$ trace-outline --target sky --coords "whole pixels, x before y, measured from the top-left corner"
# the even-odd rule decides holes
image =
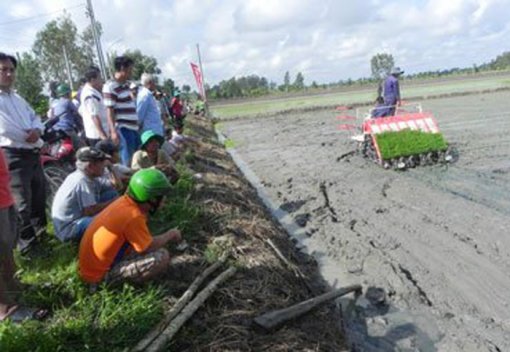
[[[458,67],[467,67],[488,62],[505,51],[510,51],[510,23],[508,19],[510,0],[313,0],[92,0],[96,18],[103,26],[102,46],[104,51],[120,53],[127,49],[139,49],[145,54],[156,58],[165,78],[172,78],[178,84],[194,84],[189,62],[197,62],[197,43],[200,48],[206,83],[212,85],[235,76],[260,75],[280,85],[287,70],[293,80],[298,71],[304,75],[306,84],[335,82],[350,78],[354,79],[371,76],[370,59],[377,53],[392,53],[396,64],[409,73]],[[85,14],[85,0],[20,0],[12,1],[2,0],[0,4],[0,50],[9,53],[29,51],[34,41],[35,35],[49,21],[62,15],[64,8],[71,16],[80,31],[90,23]]]

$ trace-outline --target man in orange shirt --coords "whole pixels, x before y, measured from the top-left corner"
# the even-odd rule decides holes
[[[125,281],[139,283],[153,278],[167,269],[170,259],[169,252],[163,247],[170,241],[181,241],[181,234],[179,230],[173,229],[157,236],[152,236],[147,226],[147,215],[155,212],[159,206],[163,198],[169,191],[171,186],[165,175],[157,169],[143,169],[134,174],[129,183],[127,194],[119,198],[97,215],[87,229],[81,241],[79,252],[79,274],[84,281],[91,284],[97,284],[101,282],[114,283]]]

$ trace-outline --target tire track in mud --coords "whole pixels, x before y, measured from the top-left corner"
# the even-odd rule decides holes
[[[374,261],[373,257],[378,257],[377,262],[389,268],[401,283],[396,285],[384,285],[384,290],[390,298],[400,291],[415,292],[419,300],[430,308],[433,304],[425,290],[409,270],[405,268],[399,260],[389,253],[400,247],[398,244],[380,244],[375,236],[377,229],[357,212],[349,212],[339,211],[343,216],[339,218],[338,223],[344,226],[343,235],[344,241],[336,244],[346,247],[346,254],[356,247],[358,255],[352,257],[355,261],[346,260],[346,271],[356,276],[361,276],[365,270],[367,260]],[[387,336],[382,336],[375,339],[366,335],[366,330],[375,328],[373,324],[362,321],[356,316],[344,316],[351,344],[357,347],[361,351],[394,351],[401,339],[409,340],[411,344],[423,351],[436,351],[430,344],[437,339],[434,332],[437,328],[421,324],[417,326],[412,317],[407,316],[400,308],[392,307],[392,303],[387,302],[389,309],[399,314],[400,318],[408,322],[397,328],[405,335],[405,339],[399,335],[395,336],[388,332]],[[383,319],[389,322],[385,325],[393,325],[391,316]],[[367,226],[372,230],[367,233],[363,227]],[[360,249],[363,247],[368,248],[365,244],[369,245],[370,249]],[[331,240],[326,241],[334,241],[335,237],[331,235]],[[402,285],[407,286],[404,290]],[[365,314],[359,312],[358,306],[358,314]],[[359,225],[363,228],[358,229]],[[351,232],[352,236],[347,235]],[[379,323],[381,320],[376,319]]]
[[[325,202],[324,206],[329,212],[331,217],[331,221],[335,223],[338,222],[338,218],[337,214],[335,210],[330,204],[329,196],[327,192],[327,189],[325,181],[324,181],[320,183],[320,193],[321,193],[323,197]]]
[[[489,174],[470,170],[453,166],[443,170],[434,167],[431,172],[412,172],[403,173],[404,176],[414,178],[426,183],[430,186],[464,199],[484,206],[488,208],[493,209],[505,215],[510,215],[510,197],[507,195],[510,194],[510,185],[504,181],[500,182]]]
[[[508,228],[509,203],[504,197],[508,192],[510,164],[504,164],[506,137],[504,131],[493,132],[497,126],[475,122],[466,130],[458,129],[456,124],[463,114],[444,114],[447,118],[457,116],[447,139],[460,144],[461,157],[458,163],[448,167],[419,168],[405,172],[386,171],[354,154],[349,155],[353,145],[347,140],[335,142],[334,149],[329,143],[332,135],[323,125],[325,113],[304,117],[299,125],[292,124],[287,115],[279,122],[269,122],[264,138],[257,138],[254,147],[268,145],[268,141],[275,140],[278,163],[260,162],[262,154],[252,155],[255,169],[272,184],[274,193],[281,191],[289,201],[307,200],[299,210],[312,214],[304,228],[315,243],[318,258],[326,258],[334,263],[330,271],[341,283],[346,278],[385,288],[391,304],[429,318],[439,330],[447,332],[443,337],[437,337],[432,329],[424,329],[426,334],[432,336],[429,348],[450,351],[510,351],[510,330],[505,319],[510,309],[502,305],[509,291],[510,244],[505,235]],[[374,338],[373,331],[368,338],[367,326],[390,331],[391,315],[378,317],[364,317],[363,329],[354,331],[354,335],[363,336],[368,340]],[[286,194],[286,189],[278,189],[294,173],[300,173],[299,185]],[[294,127],[287,132],[296,136],[280,134],[277,139],[272,138],[271,131],[290,124]],[[381,344],[395,348],[400,337],[389,334]],[[291,147],[297,140],[311,146],[307,149]],[[479,119],[480,114],[466,107],[466,113],[471,113],[471,119]],[[274,167],[284,159],[289,161],[285,167]],[[415,341],[417,337],[406,336],[402,341]],[[318,122],[321,127],[315,130],[308,129]],[[313,131],[303,136],[302,130]],[[245,138],[255,139],[248,133]],[[248,126],[245,131],[254,130]]]
[[[413,286],[417,289],[419,295],[425,304],[426,304],[430,307],[434,306],[433,305],[432,301],[431,301],[423,288],[419,285],[418,280],[415,279],[412,274],[409,270],[404,268],[401,264],[398,264],[399,271],[404,274],[407,280],[411,282]],[[397,273],[395,269],[394,268],[395,273]]]
[[[433,301],[429,296],[426,288],[421,285],[413,272],[413,269],[409,268],[401,261],[406,259],[391,255],[386,249],[381,249],[379,255],[382,259],[378,262],[389,262],[396,276],[400,277],[403,281],[407,281],[416,291],[420,301],[429,307],[433,306]],[[377,231],[373,223],[369,224],[366,220],[362,220],[364,215],[355,211],[351,211],[345,218],[339,218],[339,222],[354,233],[356,237],[360,237],[373,248],[379,248],[384,247],[377,244],[374,235]],[[446,226],[440,222],[431,223],[429,225],[440,228],[444,228],[445,232],[451,233],[453,238],[454,234]],[[357,223],[372,227],[372,232],[365,229],[359,229],[354,227]],[[354,273],[361,273],[365,268],[365,260],[363,260],[358,271],[354,271]],[[419,207],[412,207],[412,211],[419,211],[423,216],[427,216],[427,212],[421,212]],[[388,202],[404,207],[404,203],[397,202],[390,198]],[[442,315],[447,317],[451,314],[447,311],[444,311],[444,307],[440,309]],[[403,174],[399,174],[392,182],[399,183],[403,180],[399,180]],[[385,182],[382,188],[389,190],[389,182]],[[436,285],[430,285],[434,282],[429,282],[428,288],[441,287]],[[386,287],[390,292],[394,290],[391,285]],[[423,269],[420,269],[422,280],[424,272]],[[380,224],[382,228],[390,228],[381,224]],[[476,245],[468,244],[472,247],[476,249]],[[391,195],[386,194],[386,198],[391,197]],[[363,245],[363,242],[359,242],[357,245]],[[474,334],[471,338],[477,339]],[[457,350],[463,350],[460,346]],[[345,214],[341,210],[340,214]],[[399,223],[396,219],[394,223]],[[411,292],[410,288],[406,289]],[[346,234],[344,230],[344,238]],[[316,224],[314,226],[321,226]]]
[[[344,220],[340,220],[336,217],[334,222],[338,222],[342,223],[359,238],[364,238],[371,247],[378,252],[378,255],[382,258],[381,261],[387,261],[391,267],[395,275],[404,281],[406,280],[416,289],[418,294],[421,299],[427,306],[432,307],[433,305],[424,288],[421,287],[417,279],[413,277],[413,274],[387,252],[386,246],[379,244],[376,238],[375,238],[369,233],[356,230],[356,225],[359,223],[365,226],[371,227],[368,221],[362,218],[361,214],[356,214],[353,212],[350,217],[348,217]],[[364,261],[363,260],[359,266],[359,271],[362,272],[364,265]],[[389,182],[386,182],[383,186],[383,188],[389,189]],[[321,192],[325,193],[325,187],[323,188],[324,183],[321,183]],[[386,287],[390,292],[394,292],[394,288],[390,287]],[[330,209],[329,201],[326,193],[327,204]],[[377,229],[373,228],[373,233],[375,233]]]
[[[369,233],[376,233],[376,228],[368,233],[362,229],[358,230],[358,224],[365,226],[373,226],[363,219],[363,214],[352,211],[338,210],[332,207],[333,201],[331,200],[324,181],[322,182],[323,188],[319,187],[320,191],[323,195],[324,201],[322,208],[333,209],[333,213],[337,216],[337,221],[345,226],[344,233],[350,230],[356,238],[364,238],[372,248],[380,248],[379,255],[381,258],[378,262],[388,262],[393,265],[397,265],[398,269],[393,269],[394,273],[403,281],[407,281],[412,288],[416,291],[420,301],[431,308],[432,300],[413,273],[412,269],[404,267],[397,257],[390,255],[385,246],[377,244],[377,240]],[[390,204],[393,204],[393,208],[403,208],[404,204],[394,200],[392,194],[387,194],[391,189],[390,184],[395,183],[400,183],[402,177],[407,178],[407,174],[397,174],[396,176],[392,176],[390,180],[385,181],[382,187],[384,190],[385,196]],[[355,262],[347,266],[347,270],[352,274],[360,275],[365,269],[365,259],[361,259],[357,264]],[[358,172],[351,172],[352,176],[356,178],[360,176]],[[387,286],[388,292],[394,292],[393,286]],[[435,223],[431,225],[441,227],[442,223]],[[321,226],[315,220],[313,226]],[[451,313],[443,312],[446,317]],[[414,211],[419,210],[419,208],[413,207]],[[385,341],[392,346],[394,345],[389,341]],[[357,253],[367,253],[365,250]],[[379,212],[384,214],[384,209]],[[407,291],[413,291],[408,287]],[[425,216],[426,212],[421,214]],[[324,219],[318,222],[322,223]],[[358,246],[362,244],[360,241]],[[387,207],[392,209],[392,206]]]

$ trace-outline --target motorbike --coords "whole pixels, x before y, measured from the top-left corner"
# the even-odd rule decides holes
[[[41,149],[41,162],[45,176],[47,193],[46,199],[47,207],[50,208],[55,194],[58,189],[64,181],[68,174],[74,171],[75,167],[75,149],[72,138],[63,131],[54,130],[52,127],[56,122],[48,119],[44,124],[45,128],[42,137],[41,137],[45,143]]]

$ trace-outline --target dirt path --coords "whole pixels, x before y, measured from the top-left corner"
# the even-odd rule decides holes
[[[362,350],[483,351],[510,351],[510,238],[507,233],[510,226],[510,139],[510,113],[506,112],[510,92],[491,94],[425,101],[424,108],[434,113],[445,136],[460,151],[460,159],[455,165],[419,168],[405,172],[386,171],[356,155],[339,157],[355,149],[345,133],[336,130],[335,112],[324,111],[231,122],[224,126],[223,132],[236,143],[236,151],[259,178],[272,201],[291,214],[307,233],[306,248],[321,262],[324,275],[331,285],[338,286],[354,283],[383,288],[388,298],[389,306],[376,306],[363,298],[354,303],[344,301],[347,327],[351,342]]]

